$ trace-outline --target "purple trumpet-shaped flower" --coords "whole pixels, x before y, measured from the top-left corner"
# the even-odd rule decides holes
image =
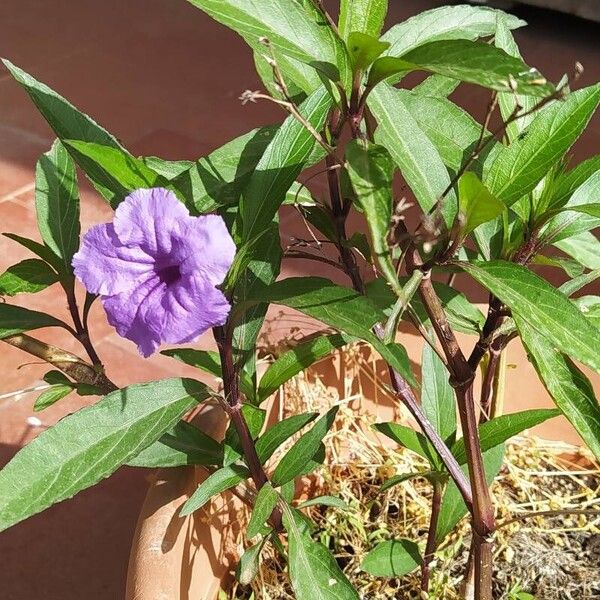
[[[214,215],[193,217],[172,192],[162,188],[136,190],[126,197],[116,209],[113,222],[94,226],[83,236],[80,250],[73,257],[74,273],[90,293],[100,294],[110,323],[120,335],[136,343],[141,354],[146,357],[152,354],[162,342],[176,344],[190,342],[212,327],[224,324],[231,308],[224,295],[216,286],[223,282],[235,255],[235,245],[221,217]]]

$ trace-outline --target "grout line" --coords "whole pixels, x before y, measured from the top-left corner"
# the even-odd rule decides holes
[[[14,200],[20,195],[27,192],[31,191],[35,189],[35,181],[31,181],[31,182],[11,192],[0,197],[0,203],[8,200]]]

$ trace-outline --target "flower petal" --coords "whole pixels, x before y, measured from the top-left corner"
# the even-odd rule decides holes
[[[112,223],[95,225],[83,236],[80,249],[74,256],[72,262],[75,274],[89,292],[104,295],[112,295],[133,289],[139,280],[144,278],[152,271],[154,262],[152,258],[138,247],[129,247],[123,246],[116,235]]]
[[[114,223],[115,232],[123,244],[139,246],[151,256],[159,257],[171,254],[173,237],[181,237],[181,233],[185,230],[192,219],[187,208],[177,198],[174,193],[163,188],[137,189],[130,194],[120,203],[115,212]]]
[[[174,250],[180,257],[180,269],[182,274],[202,273],[214,286],[222,283],[233,261],[236,251],[236,246],[228,231],[223,219],[217,215],[203,215],[193,219],[187,228],[184,237],[178,238],[174,245]]]
[[[165,342],[176,344],[193,341],[210,328],[224,324],[230,311],[229,303],[221,291],[214,287],[211,282],[199,276],[184,277],[176,284],[168,287],[162,299],[161,307],[164,312],[164,325],[162,338]]]

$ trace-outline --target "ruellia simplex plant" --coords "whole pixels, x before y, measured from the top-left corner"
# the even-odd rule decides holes
[[[384,490],[418,476],[428,479],[433,489],[429,532],[423,540],[388,540],[375,545],[362,562],[363,571],[379,577],[400,577],[420,567],[422,592],[427,595],[432,560],[439,545],[463,516],[470,515],[472,598],[492,600],[495,511],[488,486],[501,467],[506,439],[562,412],[600,459],[600,412],[590,383],[576,362],[600,371],[599,296],[572,296],[599,277],[600,244],[591,231],[600,224],[600,156],[570,166],[566,154],[587,125],[600,100],[600,84],[574,90],[580,67],[555,85],[523,62],[511,32],[525,23],[500,11],[474,6],[448,6],[424,12],[381,33],[387,0],[342,0],[337,24],[318,2],[307,0],[191,0],[192,4],[241,35],[251,48],[266,91],[244,91],[243,102],[274,101],[288,114],[283,123],[250,131],[194,162],[132,156],[118,140],[52,90],[6,60],[5,65],[55,131],[57,140],[37,164],[35,201],[41,242],[6,233],[37,256],[10,267],[0,278],[3,296],[37,292],[56,283],[64,291],[73,323],[8,302],[0,304],[1,339],[55,367],[44,378],[51,386],[35,401],[39,411],[72,392],[102,396],[98,401],[62,419],[17,453],[0,474],[0,526],[3,530],[98,482],[124,464],[150,468],[194,464],[209,474],[179,512],[183,516],[204,508],[213,496],[229,490],[252,509],[237,575],[242,582],[252,581],[267,543],[286,557],[291,584],[299,600],[359,598],[330,551],[311,537],[312,526],[294,497],[296,479],[316,469],[325,459],[323,440],[338,410],[293,415],[265,429],[264,401],[289,379],[339,347],[359,341],[370,345],[389,365],[389,387],[419,425],[420,432],[394,422],[377,424],[378,431],[429,460],[427,472],[398,474],[384,484]],[[162,343],[187,345],[212,328],[218,352],[178,347],[161,352],[219,377],[223,387],[215,390],[193,379],[176,378],[118,388],[105,371],[88,326],[89,307],[100,296],[109,322],[147,357]],[[256,343],[269,303],[287,306],[318,320],[337,332],[307,339],[276,359],[259,379],[256,369]],[[558,409],[501,414],[506,345],[518,336]],[[77,164],[115,211],[113,222],[95,226],[80,238]],[[347,286],[314,276],[277,279],[282,258],[320,261],[346,274]],[[223,441],[214,439],[185,420],[195,406],[215,401],[231,420]],[[491,98],[481,125],[447,97],[461,84],[488,87]],[[425,339],[421,385],[417,382],[397,332],[401,319],[410,322]],[[292,205],[306,226],[307,238],[282,249],[277,214],[282,204]],[[28,332],[43,327],[65,328],[81,343],[86,359],[33,338]],[[486,316],[452,285],[457,273],[465,273],[490,292]],[[405,201],[394,194],[392,183],[398,171],[422,212],[415,228],[404,222]],[[565,270],[567,282],[557,289],[533,271],[537,264]],[[355,211],[363,217],[369,235],[347,235],[346,220]],[[402,88],[404,76],[418,70],[428,76],[412,90]],[[318,177],[327,182],[327,197],[314,197],[309,188]],[[273,466],[276,449],[292,436],[298,438]],[[470,351],[457,343],[456,331],[474,336]],[[481,388],[473,386],[477,370],[482,372]],[[77,279],[87,292],[81,305]],[[365,264],[376,276],[364,281]],[[334,503],[326,496],[309,502]]]

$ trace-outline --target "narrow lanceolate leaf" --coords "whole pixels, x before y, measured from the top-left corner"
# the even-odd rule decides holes
[[[583,232],[578,234],[554,243],[555,246],[570,256],[586,268],[594,270],[600,269],[600,241],[592,232]]]
[[[555,89],[538,71],[527,66],[521,59],[511,56],[501,49],[483,42],[456,39],[433,41],[418,47],[398,57],[385,56],[374,62],[369,74],[368,85],[373,86],[388,77],[413,71],[423,70],[459,80],[471,83],[502,92],[515,91],[541,97],[552,93]]]
[[[262,377],[258,387],[258,397],[260,403],[276,391],[281,385],[302,371],[329,354],[335,349],[350,343],[357,338],[342,334],[334,334],[326,336],[320,336],[298,345],[282,354],[274,363],[270,365]]]
[[[79,219],[79,199],[76,174],[73,161],[60,141],[56,140],[50,151],[42,155],[36,166],[36,180],[35,199],[38,227],[45,244],[61,260],[61,273],[72,273],[71,260],[79,245],[80,224]]]
[[[143,160],[134,157],[126,151],[112,146],[78,140],[65,140],[65,145],[71,154],[84,171],[93,181],[102,185],[105,189],[110,190],[110,194],[107,198],[114,208],[130,193],[139,188],[149,188],[168,185],[168,181],[145,164]]]
[[[298,521],[296,516],[289,507],[285,507],[283,518],[284,525],[288,534],[288,564],[290,578],[297,600],[359,600],[358,594],[346,578],[335,560],[326,547],[312,539]]]
[[[318,496],[305,501],[299,504],[297,508],[306,508],[312,506],[326,506],[331,507],[338,508],[342,510],[348,510],[348,506],[346,502],[337,497],[326,495]]]
[[[566,282],[560,286],[559,290],[568,297],[593,282],[600,277],[600,269],[597,269],[588,273],[580,275],[571,280]]]
[[[358,205],[363,210],[371,238],[371,249],[374,254],[381,271],[391,285],[398,287],[398,279],[392,260],[387,238],[390,228],[392,213],[392,184],[394,165],[388,152],[384,147],[373,144],[368,145],[355,139],[346,146],[346,156],[348,172]]]
[[[510,206],[526,194],[532,191],[541,179],[547,174],[550,169],[568,150],[581,134],[600,102],[600,84],[569,93],[565,100],[554,102],[539,113],[530,124],[524,137],[515,141],[498,153],[484,179],[491,193]]]
[[[259,49],[261,38],[267,38],[275,51],[313,67],[333,81],[346,81],[348,74],[348,65],[342,42],[333,32],[321,14],[319,23],[313,18],[320,15],[315,10],[310,11],[300,2],[291,2],[283,0],[246,0],[242,2],[235,0],[188,0],[193,4],[221,23],[239,33],[252,48]]]
[[[249,240],[263,231],[271,222],[279,207],[285,199],[285,195],[308,159],[315,143],[315,139],[307,129],[292,116],[289,116],[272,139],[256,166],[242,199],[241,208],[244,240]],[[299,108],[303,116],[317,131],[321,129],[331,104],[331,99],[325,88],[321,88],[307,99]]]
[[[190,409],[208,396],[207,388],[198,382],[185,379],[168,379],[145,384],[133,385],[109,394],[96,403],[64,418],[55,425],[43,432],[16,455],[0,473],[0,530],[5,529],[57,502],[61,501],[94,484],[109,475],[155,441]]]
[[[525,22],[515,17],[494,9],[464,5],[457,6],[446,6],[422,12],[391,28],[383,35],[382,40],[392,43],[386,54],[390,56],[400,56],[412,49],[435,40],[463,39],[474,40],[480,37],[487,37],[495,34],[499,17],[505,20],[507,25],[511,30],[524,26]]]
[[[564,204],[555,210],[560,212],[550,219],[539,235],[546,244],[554,243],[581,233],[592,230],[600,226],[600,182],[600,169],[579,186]]]
[[[416,431],[410,427],[395,423],[391,422],[387,423],[380,423],[373,425],[374,429],[404,447],[427,459],[434,467],[440,463],[436,451],[426,437],[421,433]]]
[[[200,484],[196,490],[183,506],[179,513],[181,517],[186,516],[198,510],[207,504],[212,497],[230,489],[250,477],[250,474],[247,468],[240,465],[231,465],[219,469],[211,474]]]
[[[0,303],[0,339],[28,331],[46,327],[68,327],[64,322],[50,315],[18,306],[5,303]]]
[[[39,395],[34,404],[33,409],[35,412],[42,411],[68,395],[73,391],[73,386],[62,384],[56,384],[48,388]]]
[[[401,539],[385,541],[380,543],[366,555],[361,564],[361,569],[374,576],[379,577],[400,577],[408,574],[420,566],[422,562],[422,558],[417,544],[410,539]]]
[[[592,325],[570,300],[543,279],[522,266],[502,261],[461,263],[462,268],[510,308],[515,318],[520,318],[543,335],[561,351],[600,372],[600,331]]]
[[[249,585],[254,579],[258,571],[260,563],[260,554],[265,544],[269,537],[265,536],[257,543],[251,546],[244,551],[236,568],[236,579],[243,585]]]
[[[130,466],[153,468],[173,467],[193,464],[198,465],[220,465],[223,460],[223,448],[221,444],[191,424],[181,420],[171,429],[165,433],[155,442],[143,450],[134,458],[126,463]]]
[[[38,81],[21,69],[5,59],[4,64],[18,83],[22,85],[42,115],[60,140],[73,139],[96,143],[124,150],[116,138],[109,133],[88,116],[80,111],[64,98],[44,84]],[[106,198],[111,199],[111,192],[92,178],[92,182],[101,194]]]
[[[305,466],[315,455],[319,449],[323,439],[333,424],[336,415],[339,407],[335,406],[330,409],[324,416],[319,419],[311,429],[300,437],[282,458],[274,471],[272,478],[273,485],[278,487],[292,480],[302,472]]]
[[[429,345],[425,343],[422,355],[422,371],[421,404],[424,412],[444,441],[450,438],[456,433],[456,411],[454,391],[449,382],[449,373],[441,360]]]
[[[251,538],[260,533],[264,525],[269,518],[278,501],[279,497],[278,493],[269,482],[266,482],[258,492],[255,501],[251,517],[246,530],[246,537]]]
[[[376,37],[357,31],[352,31],[349,36],[346,43],[353,71],[356,72],[361,72],[367,69],[390,45],[379,41]]]
[[[339,33],[343,39],[347,39],[351,32],[360,32],[378,38],[382,29],[388,5],[388,0],[342,0],[340,4],[340,13],[338,25]]]
[[[575,191],[600,169],[600,154],[578,164],[577,166],[559,175],[555,181],[552,192],[552,197],[548,207],[553,208],[563,206]]]
[[[573,301],[586,318],[596,327],[600,329],[600,297],[593,295],[586,295],[573,300]]]
[[[7,269],[4,273],[0,275],[0,296],[13,296],[20,293],[35,293],[40,291],[58,281],[58,275],[49,266],[46,262],[36,259],[27,259]]]
[[[436,532],[436,540],[439,543],[451,532],[460,520],[467,514],[468,510],[458,489],[452,480],[450,481],[443,496],[438,525]],[[502,467],[504,456],[504,445],[502,444],[483,452],[484,467],[486,475],[486,482],[490,485]],[[468,475],[468,470],[466,465],[461,468]]]
[[[56,272],[61,272],[63,261],[52,251],[46,246],[34,240],[20,236],[20,235],[12,233],[3,233],[4,236],[16,242],[29,250],[34,254],[50,265]]]
[[[424,212],[429,212],[450,184],[450,176],[437,150],[402,101],[402,92],[390,86],[382,84],[372,91],[367,102],[378,124],[375,134],[375,141],[386,147]],[[451,225],[457,209],[455,192],[451,189],[442,206],[442,212],[447,225]]]
[[[460,85],[460,81],[441,75],[433,74],[428,77],[422,82],[413,88],[412,91],[423,97],[429,97],[445,99]]]
[[[459,192],[459,214],[462,221],[461,228],[461,233],[466,236],[482,224],[492,220],[501,215],[506,208],[505,204],[492,195],[486,187],[481,182],[475,173],[467,172],[460,177],[458,184]]]
[[[318,413],[314,412],[308,412],[288,417],[276,423],[271,427],[257,440],[256,445],[257,455],[263,465],[273,454],[278,447],[299,431],[306,425],[313,421],[318,417]]]
[[[207,156],[199,159],[189,168],[172,180],[172,184],[193,206],[198,213],[211,212],[218,208],[238,203],[242,191],[247,184],[265,150],[277,131],[277,126],[266,126],[251,131],[230,141],[212,152]]]
[[[553,345],[543,335],[521,318],[516,315],[515,320],[524,345],[541,380],[559,408],[574,427],[596,457],[600,459],[600,409],[591,384],[584,374],[567,358],[556,350]]]
[[[167,160],[154,156],[141,157],[142,162],[153,171],[167,180],[170,181],[176,178],[193,166],[193,161],[185,160]]]
[[[559,416],[560,412],[554,409],[534,409],[515,413],[502,415],[484,423],[479,428],[480,444],[483,452],[501,444],[508,440],[512,437],[551,418]],[[466,463],[467,458],[464,440],[461,438],[455,442],[451,448],[452,452],[460,465]]]

